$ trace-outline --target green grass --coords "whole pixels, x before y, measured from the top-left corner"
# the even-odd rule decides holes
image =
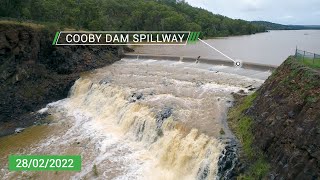
[[[243,147],[243,150],[248,158],[251,159],[253,158],[255,154],[254,152],[255,152],[252,148],[253,137],[252,130],[252,124],[253,120],[250,117],[243,114],[246,110],[252,106],[253,102],[256,98],[257,97],[257,93],[253,93],[252,95],[246,97],[241,104],[240,104],[235,108],[231,110],[229,114],[229,118],[233,119],[235,133],[241,142]]]
[[[98,177],[99,175],[98,170],[96,164],[94,164],[92,170],[95,177]]]
[[[253,159],[255,155],[255,151],[252,149],[253,137],[252,130],[251,132],[252,124],[253,120],[249,117],[247,116],[243,116],[239,119],[238,124],[238,125],[236,128],[236,134],[238,135],[240,142],[241,140],[243,150],[248,158],[251,159]]]
[[[308,102],[314,103],[318,98],[313,98],[318,96],[316,92],[313,90],[320,86],[318,71],[314,68],[310,67],[310,66],[303,63],[302,59],[298,57],[298,58],[292,56],[290,60],[291,61],[286,61],[286,66],[289,67],[289,73],[283,74],[283,72],[277,72],[275,76],[280,76],[274,80],[279,80],[279,85],[272,89],[272,93],[277,92],[282,89],[285,88],[289,91],[286,92],[292,92],[297,98],[298,99],[304,99]],[[306,59],[305,62],[307,62]]]
[[[242,114],[242,113],[253,105],[253,101],[257,98],[257,94],[256,92],[246,97],[241,103],[242,104],[237,105],[237,107],[232,109],[229,114],[230,119],[231,118],[235,118],[240,117],[238,116]]]
[[[19,21],[7,20],[0,20],[0,24],[3,25],[17,25],[26,26],[36,29],[43,29],[44,27],[44,25],[40,24],[38,24],[30,22]]]
[[[253,93],[252,95],[248,96],[242,100],[242,102],[231,109],[228,115],[228,118],[230,126],[233,130],[241,143],[243,152],[245,156],[248,161],[248,170],[238,178],[241,179],[262,179],[268,172],[270,167],[265,159],[263,154],[259,149],[253,148],[253,144],[254,136],[252,132],[253,119],[251,117],[244,114],[246,110],[252,106],[254,101],[257,97],[258,93]]]
[[[297,60],[303,64],[309,67],[315,68],[318,69],[320,68],[320,58],[313,59],[311,58],[307,58],[297,57]]]
[[[320,68],[320,59],[310,60],[312,59],[306,59],[302,61],[302,63],[310,67],[315,68]]]
[[[269,172],[270,166],[264,159],[265,158],[260,158],[251,165],[247,173],[239,176],[238,179],[245,180],[252,180],[263,179],[265,175]]]
[[[71,28],[67,26],[64,26],[57,22],[41,22],[21,20],[12,18],[5,19],[1,18],[0,21],[0,25],[9,25],[22,26],[31,28],[35,30],[42,31],[54,32],[62,30],[68,31],[83,30],[81,29],[77,29]]]
[[[316,103],[318,101],[318,97],[313,96],[309,96],[308,98],[307,96],[307,100],[306,98],[307,102],[312,103]]]

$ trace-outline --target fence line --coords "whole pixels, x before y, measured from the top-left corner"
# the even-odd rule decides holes
[[[308,51],[300,50],[297,48],[296,49],[295,55],[296,59],[301,60],[306,63],[311,64],[320,64],[320,55],[315,53],[309,52]]]

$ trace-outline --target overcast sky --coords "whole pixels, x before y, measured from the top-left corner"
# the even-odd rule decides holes
[[[191,6],[201,7],[210,11],[216,14],[224,15],[232,18],[248,20],[264,20],[284,24],[290,24],[313,25],[320,25],[320,0],[186,0]]]

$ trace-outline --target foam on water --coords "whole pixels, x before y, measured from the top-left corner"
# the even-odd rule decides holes
[[[174,63],[167,61],[148,60],[144,61],[126,59],[107,67],[98,70],[76,81],[70,92],[69,98],[54,103],[48,104],[46,108],[40,110],[39,113],[49,113],[54,117],[53,124],[64,130],[59,134],[54,134],[33,147],[26,150],[29,154],[80,154],[83,159],[82,171],[77,173],[27,173],[29,177],[36,176],[41,178],[60,179],[79,179],[84,178],[115,179],[217,179],[219,158],[225,146],[220,130],[225,128],[226,113],[232,99],[231,93],[241,90],[247,92],[246,86],[251,85],[258,87],[263,81],[225,73],[213,73],[209,71],[209,67],[204,68],[190,67],[194,64],[186,63]],[[3,178],[10,179],[22,178],[23,174],[5,171]],[[96,167],[99,176],[95,173],[94,166]],[[164,115],[163,112],[169,113],[169,116]],[[166,112],[167,108],[173,111]]]

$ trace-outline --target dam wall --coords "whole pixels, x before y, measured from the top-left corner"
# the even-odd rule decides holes
[[[125,58],[140,59],[145,59],[164,60],[176,61],[187,62],[195,62],[197,58],[198,57],[187,57],[179,56],[165,55],[161,55],[141,54],[125,54],[124,56]],[[246,69],[250,69],[264,71],[272,71],[276,69],[277,67],[278,66],[270,65],[255,63],[247,62],[243,62],[242,67],[242,68]],[[213,59],[204,58],[200,58],[198,63],[202,63],[216,65],[233,66],[234,64],[233,62],[229,60]]]

